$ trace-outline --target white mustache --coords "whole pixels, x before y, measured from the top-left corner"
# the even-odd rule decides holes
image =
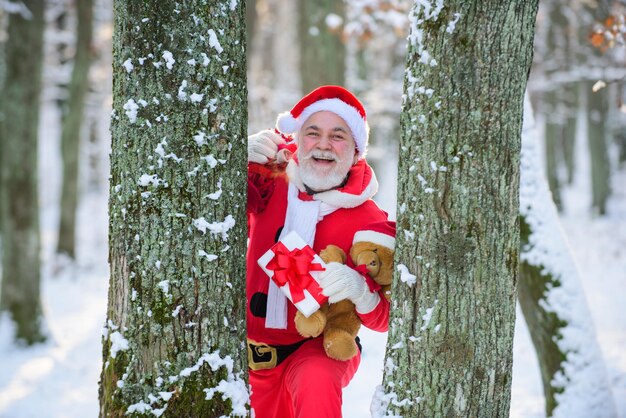
[[[311,159],[315,158],[320,159],[326,159],[331,160],[336,162],[340,162],[340,160],[336,154],[330,151],[329,151],[312,150],[306,157],[305,155],[305,159]]]

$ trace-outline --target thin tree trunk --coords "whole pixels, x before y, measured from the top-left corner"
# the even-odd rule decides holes
[[[18,13],[9,15],[8,40],[5,46],[6,66],[6,77],[0,101],[0,112],[4,117],[0,134],[3,143],[0,164],[0,181],[4,194],[0,202],[2,226],[3,250],[2,259],[3,277],[0,294],[0,311],[8,312],[16,325],[16,338],[30,344],[44,340],[41,328],[42,315],[40,297],[40,248],[37,164],[39,105],[43,56],[44,0],[25,0],[24,4],[28,10],[27,18]]]
[[[246,416],[248,399],[245,346],[246,162],[246,108],[245,3],[226,0],[204,3],[202,7],[195,1],[157,1],[141,2],[114,0],[113,99],[109,245],[111,277],[100,389],[100,417],[119,417],[134,413],[186,417]]]
[[[578,115],[580,102],[579,98],[580,90],[578,81],[572,83],[568,83],[563,86],[564,91],[565,119],[565,124],[562,139],[562,146],[565,165],[567,172],[567,184],[571,185],[573,184],[575,169],[575,149]]]
[[[252,40],[254,36],[258,17],[256,9],[256,0],[245,0],[246,4],[246,44],[248,47],[246,50],[246,56],[248,63],[251,57],[252,51]]]
[[[59,230],[57,248],[57,253],[65,254],[74,259],[76,243],[75,237],[76,215],[78,202],[79,164],[81,129],[85,111],[85,99],[89,83],[90,52],[92,39],[93,25],[93,0],[81,0],[76,3],[77,11],[77,38],[72,76],[69,88],[68,110],[63,119],[61,139],[63,171]]]
[[[302,81],[302,88],[305,94],[321,85],[329,84],[336,85],[345,85],[346,64],[345,63],[346,49],[341,39],[340,33],[327,26],[327,17],[331,14],[338,16],[345,20],[345,5],[343,1],[327,0],[312,1],[308,0],[298,0],[299,8],[299,36],[300,70]]]
[[[608,156],[608,136],[607,123],[608,111],[607,88],[601,89],[596,92],[592,92],[593,80],[585,84],[588,97],[587,121],[588,127],[588,144],[590,153],[591,165],[592,195],[592,207],[601,215],[605,215],[607,201],[610,194],[610,162]]]
[[[542,172],[530,101],[526,101],[522,147],[520,203],[521,229],[520,276],[518,297],[539,361],[545,397],[546,415],[550,417],[568,418],[575,416],[594,418],[612,418],[617,415],[601,352],[599,348],[574,259],[571,255],[560,225],[557,210],[550,196],[548,186]]]
[[[546,169],[548,182],[553,200],[559,211],[562,211],[562,206],[560,189],[559,170],[560,160],[558,157],[563,130],[562,116],[558,115],[560,100],[556,90],[552,90],[545,93],[544,100],[544,104],[547,109],[545,120],[545,141],[546,163]]]
[[[532,44],[537,2],[489,2],[456,0],[444,3],[417,1],[411,15],[404,109],[401,119],[403,129],[398,182],[398,229],[396,258],[399,274],[395,276],[383,387],[376,394],[373,406],[375,416],[436,417],[507,417],[509,413],[516,282],[518,273],[519,227],[518,219],[520,135],[522,123],[523,95],[532,58]]]

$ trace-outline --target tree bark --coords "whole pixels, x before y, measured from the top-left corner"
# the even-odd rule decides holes
[[[182,417],[247,416],[248,402],[245,346],[246,162],[246,108],[245,3],[241,1],[183,1],[133,2],[114,0],[113,100],[109,243],[111,276],[100,388],[100,417],[116,417],[150,412]]]
[[[377,391],[373,406],[377,417],[386,414],[416,417],[506,417],[509,413],[515,302],[519,247],[519,166],[523,95],[532,58],[532,44],[537,2],[489,2],[456,0],[444,3],[416,1],[411,16],[404,108],[401,118],[403,132],[400,151],[396,261],[399,273],[394,280],[390,325],[383,386]]]
[[[16,325],[16,338],[30,344],[45,340],[41,330],[40,273],[40,248],[37,164],[39,109],[43,56],[44,0],[28,0],[23,2],[30,13],[25,15],[17,13],[9,15],[8,38],[5,48],[7,68],[0,106],[4,119],[0,136],[4,147],[1,154],[0,175],[4,195],[0,203],[2,224],[3,252],[2,258],[3,276],[0,301],[0,310],[8,312]]]
[[[69,89],[68,110],[63,118],[61,140],[63,168],[60,216],[57,253],[64,254],[74,259],[76,243],[75,237],[76,215],[78,202],[79,164],[81,130],[85,106],[85,98],[89,83],[88,77],[91,58],[90,56],[93,27],[93,0],[81,0],[76,3],[77,11],[77,38],[73,68]]]
[[[545,397],[546,416],[564,418],[579,416],[598,418],[612,418],[617,415],[601,352],[598,345],[576,266],[560,226],[558,214],[542,172],[530,101],[526,102],[522,148],[520,204],[521,230],[520,276],[518,297],[539,361]]]
[[[329,14],[337,15],[345,21],[345,5],[343,1],[321,0],[313,2],[309,0],[299,0],[299,36],[300,70],[302,81],[302,89],[306,94],[321,85],[344,85],[346,68],[345,60],[346,54],[346,49],[340,35],[341,31],[333,31],[327,24],[326,19]]]

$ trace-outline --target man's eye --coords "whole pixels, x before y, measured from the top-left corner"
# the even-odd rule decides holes
[[[318,136],[320,135],[316,132],[312,131],[312,132],[307,133],[307,136]]]
[[[334,135],[333,138],[334,140],[338,140],[339,141],[344,140],[344,137],[340,135]]]

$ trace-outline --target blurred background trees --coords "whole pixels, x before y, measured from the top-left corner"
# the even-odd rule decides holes
[[[110,143],[108,129],[111,104],[111,76],[112,0],[45,0],[42,22],[35,0],[0,0],[0,123],[0,201],[1,301],[12,299],[10,286],[19,286],[18,297],[31,299],[22,305],[35,312],[40,289],[35,275],[42,270],[54,278],[67,269],[80,278],[79,267],[93,264],[92,248],[75,239],[82,234],[106,235],[106,224],[81,232],[72,208],[84,206],[90,197],[107,195]],[[248,77],[249,133],[273,126],[277,113],[287,110],[316,84],[339,83],[355,91],[365,104],[372,129],[368,161],[375,167],[380,184],[378,201],[394,218],[400,129],[399,123],[406,62],[406,41],[410,0],[337,0],[333,1],[245,0],[248,14]],[[624,45],[626,4],[625,0],[541,0],[535,36],[535,55],[528,86],[537,122],[538,154],[545,169],[554,202],[563,215],[568,213],[572,189],[583,190],[587,213],[601,220],[611,213],[611,197],[624,192],[624,186],[617,183],[626,165],[626,49]],[[28,80],[28,90],[37,91],[38,78],[33,76],[38,60],[43,60],[43,78],[39,103],[43,110],[38,119],[35,93],[24,99],[12,99],[11,90],[26,83],[9,81],[19,75]],[[24,31],[43,31],[43,52],[28,46],[26,37],[16,35],[11,23],[21,17]],[[78,36],[89,22],[81,12],[87,8],[93,2],[93,39]],[[11,207],[25,221],[18,226],[26,235],[16,240],[16,218],[9,216]],[[29,329],[37,329],[40,315],[29,315]],[[23,341],[37,341],[44,336],[36,333],[33,339],[18,335]],[[80,70],[83,78],[88,64],[87,81],[72,76]],[[39,120],[38,147],[32,136]],[[32,133],[13,135],[14,126]],[[87,222],[92,221],[90,209],[82,213]],[[11,66],[19,64],[24,71],[17,75]],[[17,259],[19,268],[33,273],[13,271]],[[20,54],[14,57],[12,48],[20,48]],[[42,251],[35,249],[40,235]],[[66,253],[70,258],[58,257],[56,253]],[[542,288],[533,293],[543,295]]]

